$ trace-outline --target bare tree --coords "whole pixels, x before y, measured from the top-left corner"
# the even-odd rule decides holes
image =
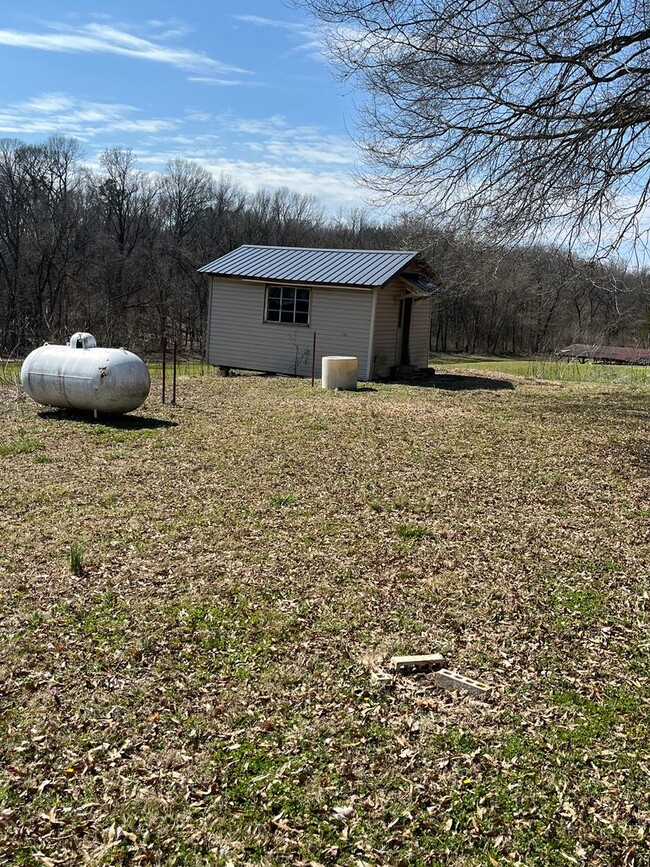
[[[27,297],[27,276],[26,272],[29,246],[26,234],[26,226],[33,199],[33,178],[40,171],[42,162],[42,149],[37,146],[27,145],[15,140],[3,139],[0,143],[0,309],[2,313],[2,345],[14,351],[23,343],[28,326],[29,308]]]
[[[195,163],[186,159],[176,158],[168,162],[166,173],[161,180],[160,205],[164,223],[170,230],[174,239],[180,244],[196,225],[200,218],[214,201],[216,193],[213,177],[208,171]]]
[[[136,159],[132,151],[116,147],[105,151],[100,156],[101,175],[87,175],[99,228],[94,254],[94,266],[103,299],[103,337],[113,343],[129,338],[130,311],[145,310],[148,304],[156,251],[155,246],[158,230],[155,207],[158,186],[148,174],[136,168]]]
[[[84,253],[88,246],[89,237],[83,212],[81,191],[82,177],[80,166],[81,149],[76,139],[55,135],[38,148],[42,157],[34,165],[31,175],[32,193],[24,227],[24,233],[30,249],[26,272],[29,276],[30,322],[30,335],[53,336],[67,326],[69,296],[86,265]]]
[[[206,311],[204,282],[196,272],[196,262],[207,241],[205,230],[206,219],[217,200],[217,190],[212,175],[206,170],[190,160],[177,158],[169,161],[166,172],[160,180],[159,211],[163,230],[156,263],[156,275],[152,304],[157,316],[157,326],[151,329],[160,339],[168,333],[176,339],[184,338],[192,347],[195,334],[203,332],[199,324]]]
[[[365,180],[380,192],[413,200],[449,225],[467,227],[473,234],[497,240],[553,240],[592,253],[610,251],[624,242],[638,242],[647,227],[646,207],[650,190],[650,5],[645,0],[315,0],[293,0],[326,22],[330,50],[346,76],[359,83],[369,95],[362,112],[363,143],[370,168]]]

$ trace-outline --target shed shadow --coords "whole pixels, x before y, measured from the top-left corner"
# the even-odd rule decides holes
[[[446,374],[436,374],[426,386],[452,391],[461,390],[514,390],[515,386],[512,381],[495,377],[445,373]]]
[[[93,412],[60,408],[61,409],[45,410],[38,413],[39,418],[54,421],[75,421],[87,424],[98,424],[119,430],[139,430],[169,428],[178,426],[178,422],[151,417],[105,414],[99,413],[96,419]]]
[[[425,388],[430,388],[453,391],[478,390],[488,390],[493,391],[506,390],[510,391],[515,389],[514,383],[510,380],[482,375],[471,375],[451,373],[436,373],[432,371],[421,375],[412,377],[395,378],[388,381],[392,382]]]

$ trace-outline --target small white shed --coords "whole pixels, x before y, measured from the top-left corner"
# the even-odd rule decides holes
[[[357,356],[360,380],[388,376],[396,367],[427,367],[432,295],[438,288],[418,251],[352,250],[244,245],[198,270],[210,277],[206,361],[215,366],[306,376],[310,375],[315,334],[315,375],[321,377],[321,358],[332,355]]]

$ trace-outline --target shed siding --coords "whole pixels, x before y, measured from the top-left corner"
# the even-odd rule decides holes
[[[375,318],[375,327],[373,356],[376,360],[374,366],[373,375],[378,377],[389,376],[391,367],[399,363],[401,332],[399,328],[399,318],[400,302],[405,294],[404,286],[395,281],[379,290]],[[431,301],[427,299],[415,300],[412,306],[409,345],[410,363],[418,367],[428,366]]]
[[[397,353],[398,323],[400,299],[403,293],[403,288],[392,281],[378,291],[375,319],[374,343],[373,352],[374,361],[373,375],[379,377],[388,376],[391,368],[397,363]]]
[[[409,350],[411,365],[421,368],[428,366],[431,312],[431,299],[422,299],[414,302],[412,307],[411,326],[409,341]]]
[[[372,302],[372,292],[363,291],[311,288],[310,327],[297,327],[285,324],[264,322],[265,285],[215,278],[212,281],[208,355],[211,364],[236,368],[307,376],[311,374],[313,335],[316,331],[316,376],[321,377],[321,357],[329,355],[349,355],[359,357],[359,379],[366,379]]]

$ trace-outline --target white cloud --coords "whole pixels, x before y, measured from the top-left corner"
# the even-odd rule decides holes
[[[171,18],[165,20],[151,19],[146,22],[148,33],[153,29],[159,31],[157,36],[161,39],[177,39],[188,35],[193,31],[185,23],[175,18]]]
[[[253,82],[246,80],[216,78],[207,76],[189,76],[188,80],[193,82],[202,83],[215,86],[227,86],[225,87],[246,85],[249,86],[260,86],[261,82]]]
[[[53,52],[72,53],[95,53],[112,54],[170,65],[189,72],[250,74],[248,70],[223,63],[203,53],[184,48],[175,47],[140,37],[112,25],[94,22],[76,28],[65,25],[49,24],[47,32],[40,33],[0,29],[0,45]],[[161,39],[170,37],[168,32],[161,35]]]
[[[326,208],[333,212],[340,208],[358,207],[364,204],[364,193],[351,176],[345,172],[285,165],[271,160],[251,160],[232,158],[207,152],[199,146],[194,148],[184,147],[168,152],[157,152],[138,156],[143,167],[158,171],[172,158],[179,156],[196,162],[212,173],[217,178],[223,174],[237,182],[248,192],[254,192],[263,187],[273,189],[284,186],[301,194],[315,195]]]
[[[47,93],[27,100],[15,106],[24,113],[34,112],[52,114],[69,111],[75,102],[68,95],[59,93]]]
[[[242,118],[229,115],[221,115],[213,119],[219,128],[226,130],[229,136],[239,136],[240,143],[250,150],[267,154],[269,158],[288,164],[301,165],[305,163],[325,165],[353,166],[357,158],[357,150],[348,138],[330,133],[316,126],[310,125],[291,125],[287,119],[279,114],[263,118]],[[210,118],[201,118],[209,123]]]
[[[125,104],[84,101],[63,93],[46,93],[23,102],[11,104],[0,109],[0,133],[15,135],[36,135],[47,136],[57,133],[68,135],[87,141],[94,137],[127,133],[153,134],[174,130],[178,124],[177,120],[166,118],[150,118],[138,117],[139,109]]]
[[[143,167],[158,170],[171,158],[178,156],[196,161],[217,176],[223,173],[237,181],[247,190],[254,191],[262,187],[276,188],[283,185],[302,194],[315,194],[328,210],[357,206],[364,203],[364,192],[353,178],[357,153],[353,145],[346,137],[334,135],[323,129],[311,125],[293,126],[281,114],[258,118],[247,118],[230,115],[213,115],[206,112],[191,111],[186,114],[187,126],[163,142],[157,141],[145,155],[140,149],[137,154]],[[194,135],[188,135],[190,128],[194,130]]]
[[[304,22],[287,21],[249,14],[233,16],[237,20],[261,28],[282,30],[290,34],[297,43],[294,50],[304,53],[313,59],[322,59],[325,49],[324,39],[321,33]]]
[[[247,23],[251,23],[257,26],[264,27],[287,30],[291,32],[302,34],[307,33],[311,35],[315,32],[305,24],[301,22],[291,22],[283,20],[273,19],[250,14],[232,16],[237,20]]]
[[[268,137],[271,133],[287,128],[287,123],[284,117],[280,115],[275,115],[257,119],[236,117],[236,116],[226,114],[214,117],[214,121],[227,128],[229,133],[239,133],[247,135],[257,135]]]

